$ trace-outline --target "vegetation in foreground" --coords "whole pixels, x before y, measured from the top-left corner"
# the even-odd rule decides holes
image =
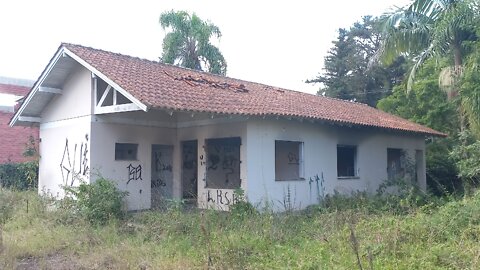
[[[231,213],[203,210],[184,210],[181,203],[173,203],[164,211],[148,211],[121,216],[113,216],[101,223],[91,222],[92,212],[67,206],[72,203],[61,202],[53,210],[51,201],[39,197],[32,191],[16,192],[4,189],[0,193],[0,268],[59,269],[286,269],[480,269],[480,192],[461,199],[438,199],[421,197],[412,193],[401,197],[386,196],[367,197],[361,193],[348,198],[337,195],[325,198],[323,205],[302,211],[282,213],[273,213],[267,210],[260,214],[244,203],[239,204]],[[97,213],[101,215],[102,209],[96,209]],[[109,204],[103,209],[111,209]]]

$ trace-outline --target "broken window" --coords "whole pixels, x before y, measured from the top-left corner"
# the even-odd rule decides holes
[[[241,183],[240,176],[240,152],[241,138],[237,137],[229,138],[207,139],[205,148],[206,154],[206,187],[216,189],[233,189],[240,188]]]
[[[402,149],[388,148],[387,151],[387,166],[388,180],[392,180],[405,177],[406,170],[405,157],[404,151]]]
[[[275,143],[275,181],[295,180],[299,180],[303,179],[303,142],[289,141],[281,141],[277,140]]]
[[[137,160],[137,156],[138,144],[126,143],[116,143],[115,146],[115,160]]]
[[[350,145],[337,145],[337,177],[357,177],[356,171],[357,155],[357,147]]]

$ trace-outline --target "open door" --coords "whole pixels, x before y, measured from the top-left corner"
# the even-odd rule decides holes
[[[161,204],[162,200],[172,198],[173,194],[173,172],[172,168],[173,160],[173,146],[169,145],[152,145],[152,156],[151,158],[152,162],[151,171],[152,169],[151,178],[151,202],[152,208],[158,208]]]
[[[197,188],[198,182],[197,171],[198,149],[197,151],[198,144],[196,140],[194,141],[186,141],[182,142],[182,194],[183,192],[182,198],[187,200],[191,200],[192,202],[196,202],[198,195]]]

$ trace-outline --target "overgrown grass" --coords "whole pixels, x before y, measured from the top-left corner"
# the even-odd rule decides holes
[[[468,198],[452,199],[447,202],[426,202],[418,206],[406,205],[398,211],[393,198],[389,198],[390,207],[380,198],[371,198],[358,194],[352,198],[333,197],[326,199],[324,207],[313,207],[304,211],[279,214],[269,212],[257,213],[248,210],[248,214],[193,210],[182,210],[177,207],[162,212],[148,211],[131,214],[123,220],[112,220],[104,225],[95,225],[62,209],[48,210],[50,202],[37,196],[34,192],[16,192],[0,190],[0,217],[3,235],[3,252],[0,257],[0,268],[11,269],[23,264],[40,268],[135,269],[359,269],[361,264],[362,269],[480,269],[480,192]]]

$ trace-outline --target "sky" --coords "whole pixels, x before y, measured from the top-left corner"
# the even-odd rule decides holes
[[[201,18],[217,25],[223,34],[217,44],[228,63],[227,76],[314,94],[320,86],[305,83],[304,81],[315,77],[322,72],[323,61],[337,36],[337,28],[347,28],[366,15],[379,15],[395,6],[404,6],[409,0],[350,0],[316,1],[299,0],[293,1],[261,1],[244,0],[240,1],[202,0],[158,0],[154,1],[140,0],[133,1],[85,0],[1,0],[0,5],[0,76],[36,80],[50,60],[61,42],[68,42],[153,60],[158,60],[162,51],[162,40],[165,34],[158,22],[161,13],[172,9],[194,12]]]

